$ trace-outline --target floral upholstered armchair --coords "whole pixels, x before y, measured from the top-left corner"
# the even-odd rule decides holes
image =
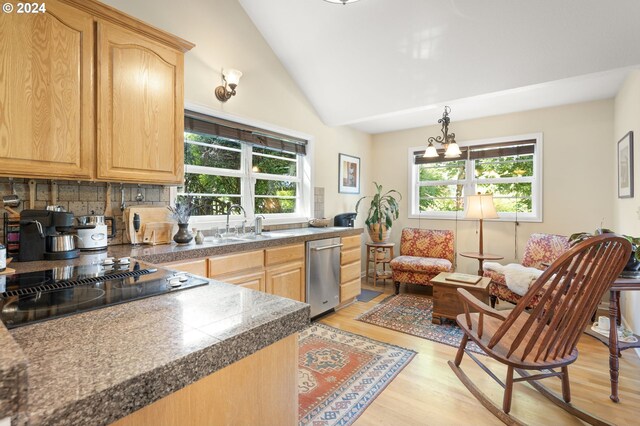
[[[526,245],[522,260],[521,265],[525,267],[530,267],[543,270],[570,248],[568,237],[562,235],[534,233],[529,238]],[[495,303],[498,298],[515,304],[522,297],[510,290],[507,286],[504,275],[498,272],[484,267],[483,276],[491,279],[488,289],[491,301],[491,306],[495,308]],[[540,297],[533,297],[529,308],[536,306]]]
[[[430,280],[441,272],[452,272],[454,257],[454,237],[453,232],[445,230],[433,230],[410,228],[404,228],[401,235],[400,256],[394,258],[390,263],[392,271],[392,278],[395,284],[395,293],[399,294],[400,283],[426,285],[431,285]]]

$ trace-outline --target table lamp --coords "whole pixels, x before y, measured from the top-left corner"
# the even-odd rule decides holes
[[[467,219],[479,219],[479,254],[483,254],[483,219],[494,219],[499,217],[496,211],[492,194],[482,194],[478,193],[477,195],[471,195],[467,197],[465,205],[465,213],[464,217]]]

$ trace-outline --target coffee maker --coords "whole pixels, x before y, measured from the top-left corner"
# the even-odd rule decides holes
[[[74,234],[70,233],[73,228],[74,217],[73,213],[60,211],[46,210],[23,210],[20,214],[20,240],[18,261],[53,260],[73,259],[79,256],[79,250],[75,248]]]

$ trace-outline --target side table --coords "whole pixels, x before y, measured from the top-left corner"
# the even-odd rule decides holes
[[[456,319],[457,315],[465,312],[462,303],[459,299],[457,292],[457,288],[463,288],[485,303],[489,302],[488,286],[492,279],[485,277],[477,277],[479,280],[475,284],[453,281],[446,279],[453,275],[453,273],[443,272],[430,280],[433,288],[433,302],[432,323],[437,324],[441,324],[441,318]]]
[[[478,275],[481,276],[483,275],[483,262],[486,260],[494,261],[495,260],[501,260],[504,258],[503,256],[485,253],[471,252],[463,252],[458,254],[463,257],[477,259],[479,263]]]
[[[368,282],[370,274],[370,263],[373,263],[373,270],[371,274],[373,278],[373,284],[375,288],[378,279],[382,279],[385,285],[387,279],[391,278],[391,269],[387,270],[387,266],[394,257],[394,251],[395,243],[380,243],[366,242],[367,251],[366,272],[366,278]],[[382,271],[377,270],[380,263],[382,266]]]
[[[589,326],[585,332],[609,347],[609,365],[611,390],[610,399],[615,402],[619,402],[618,388],[619,368],[619,359],[621,351],[632,348],[640,348],[640,335],[635,335],[639,342],[631,343],[619,342],[617,334],[617,327],[620,323],[621,319],[619,309],[620,291],[640,291],[640,279],[618,278],[610,288],[609,316],[610,320],[610,326],[609,337],[603,336],[593,331]]]

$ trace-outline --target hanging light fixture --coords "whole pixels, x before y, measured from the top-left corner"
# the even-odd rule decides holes
[[[461,156],[461,151],[455,140],[455,133],[449,133],[448,129],[450,121],[449,114],[451,110],[449,106],[445,106],[442,118],[438,120],[438,123],[442,125],[442,136],[430,137],[428,139],[429,144],[425,151],[423,157],[432,158],[438,157],[439,155],[435,146],[434,147],[434,142],[442,144],[445,149],[445,158],[457,158]]]
[[[326,0],[324,1],[336,4],[341,4],[345,5],[350,3],[354,3],[360,0]]]

